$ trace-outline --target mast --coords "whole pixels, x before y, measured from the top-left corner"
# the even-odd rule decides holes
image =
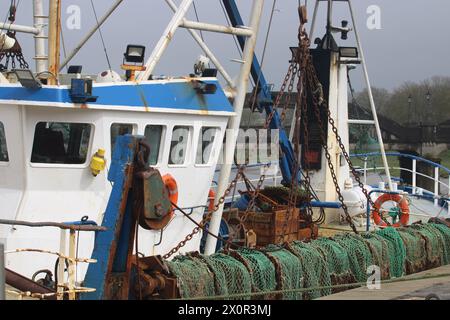
[[[58,76],[60,61],[60,46],[61,24],[61,0],[49,0],[49,29],[48,46],[49,62],[49,66],[48,70],[52,75],[48,80],[48,84],[53,85],[57,84],[58,80]]]
[[[259,26],[264,4],[264,0],[255,0],[253,3],[252,14],[250,22],[250,29],[253,33],[246,41],[245,47],[243,51],[243,58],[244,64],[241,69],[241,71],[237,85],[237,92],[234,103],[235,116],[231,118],[228,126],[224,162],[221,169],[217,192],[219,196],[224,194],[228,184],[232,168],[234,152],[236,147],[238,131],[240,127],[241,119],[251,70]],[[223,202],[213,215],[209,226],[209,230],[212,234],[217,235],[219,231],[224,206]],[[209,255],[215,252],[217,240],[214,236],[208,235],[205,248],[205,254]]]
[[[38,74],[48,70],[47,64],[48,62],[48,57],[46,54],[45,42],[47,38],[45,34],[44,29],[46,23],[45,21],[48,17],[44,15],[43,0],[33,0],[33,9],[34,27],[40,32],[34,35],[35,43],[35,57],[34,57],[36,65],[36,73]]]

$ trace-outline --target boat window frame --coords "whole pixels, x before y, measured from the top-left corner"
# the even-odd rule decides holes
[[[171,127],[171,131],[170,136],[168,142],[168,154],[166,163],[169,168],[184,168],[188,167],[191,163],[192,155],[192,150],[194,150],[193,145],[194,127],[193,125],[181,124],[176,124],[172,126]],[[170,156],[172,149],[172,140],[173,134],[175,129],[180,127],[183,128],[188,128],[188,137],[186,145],[186,150],[184,160],[185,161],[181,164],[170,164],[169,161]]]
[[[95,124],[91,122],[81,121],[66,121],[58,119],[57,120],[41,119],[34,121],[33,126],[32,137],[29,151],[27,152],[28,156],[28,164],[33,168],[56,168],[79,169],[85,169],[89,167],[90,163],[93,153],[93,141],[95,136],[96,128]],[[72,164],[52,163],[48,163],[32,162],[31,159],[33,150],[35,134],[37,125],[42,122],[47,123],[61,123],[80,124],[84,124],[89,125],[91,129],[90,134],[86,156],[85,162],[81,164]]]
[[[161,127],[162,129],[160,139],[160,143],[158,156],[156,164],[149,164],[149,166],[154,167],[160,167],[162,163],[163,158],[165,149],[164,148],[165,144],[165,140],[168,126],[166,124],[156,123],[145,123],[143,127],[143,131],[142,135],[145,137],[145,141],[146,141],[146,137],[145,132],[148,126]]]
[[[201,126],[199,132],[199,136],[197,140],[197,147],[195,151],[194,158],[195,158],[194,165],[196,167],[202,168],[207,167],[211,167],[212,165],[213,159],[213,155],[216,155],[218,142],[218,136],[220,136],[222,131],[221,132],[222,128],[219,126],[209,125],[207,126]],[[216,131],[213,143],[212,142],[211,152],[207,163],[197,163],[197,155],[198,151],[202,146],[198,143],[200,138],[203,134],[202,130],[206,128],[209,129],[216,129]],[[219,152],[220,154],[220,149]]]
[[[2,161],[0,158],[0,166],[9,166],[9,165],[11,161],[10,155],[8,147],[8,143],[6,131],[6,127],[4,122],[2,121],[0,121],[0,127],[2,127],[4,142],[5,140],[6,156],[7,161]]]
[[[110,123],[109,130],[109,135],[110,153],[110,159],[112,159],[113,155],[113,147],[114,149],[112,142],[112,127],[115,125],[129,125],[132,127],[131,134],[134,135],[136,134],[137,130],[137,123],[114,121]],[[116,138],[117,140],[117,137]]]

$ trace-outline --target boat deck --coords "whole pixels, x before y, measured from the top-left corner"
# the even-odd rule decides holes
[[[450,300],[450,265],[446,265],[438,268],[422,272],[404,277],[405,281],[381,284],[381,289],[370,290],[366,287],[357,288],[343,292],[320,298],[319,300],[423,300],[431,294],[437,295],[441,299]],[[422,279],[425,277],[435,277],[433,278]]]

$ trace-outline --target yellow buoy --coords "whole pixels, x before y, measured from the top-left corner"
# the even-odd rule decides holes
[[[90,165],[91,173],[92,171],[93,176],[97,176],[100,172],[104,170],[106,166],[105,154],[105,150],[103,149],[99,149],[96,153],[92,158]]]

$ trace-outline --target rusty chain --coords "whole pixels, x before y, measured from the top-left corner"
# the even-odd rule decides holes
[[[3,70],[8,70],[11,61],[11,68],[12,70],[16,69],[16,59],[21,69],[29,69],[29,66],[24,57],[22,51],[22,49],[16,37],[16,31],[9,31],[5,34],[9,37],[15,40],[15,44],[12,48],[7,50],[3,50],[3,47],[0,47],[0,62],[6,57],[4,65],[1,65]],[[11,25],[15,22],[16,18],[16,6],[12,3],[9,10],[9,15],[8,19]]]
[[[325,129],[320,110],[320,106],[325,107],[327,119],[335,136],[342,153],[354,177],[363,193],[372,207],[374,204],[363,184],[354,166],[338,132],[335,122],[331,114],[328,103],[324,97],[322,86],[318,78],[312,63],[312,58],[309,49],[309,41],[307,33],[304,30],[302,33],[301,50],[303,54],[306,67],[303,71],[308,75],[308,82],[313,93],[312,97],[315,110],[314,110],[321,132],[321,138],[327,161],[336,191],[347,221],[350,225],[353,231],[357,233],[356,227],[348,212],[348,208],[344,201],[331,158],[331,155],[327,143],[327,139],[325,135]]]
[[[244,166],[240,166],[236,175],[227,188],[224,193],[219,199],[215,205],[213,210],[208,212],[199,224],[199,226],[196,226],[192,231],[192,232],[187,235],[184,240],[180,241],[176,246],[163,256],[164,259],[169,259],[173,254],[177,253],[180,249],[186,245],[186,243],[193,239],[193,237],[201,231],[212,218],[212,214],[218,210],[221,205],[225,202],[225,199],[236,185],[239,180],[243,175],[244,170]]]

